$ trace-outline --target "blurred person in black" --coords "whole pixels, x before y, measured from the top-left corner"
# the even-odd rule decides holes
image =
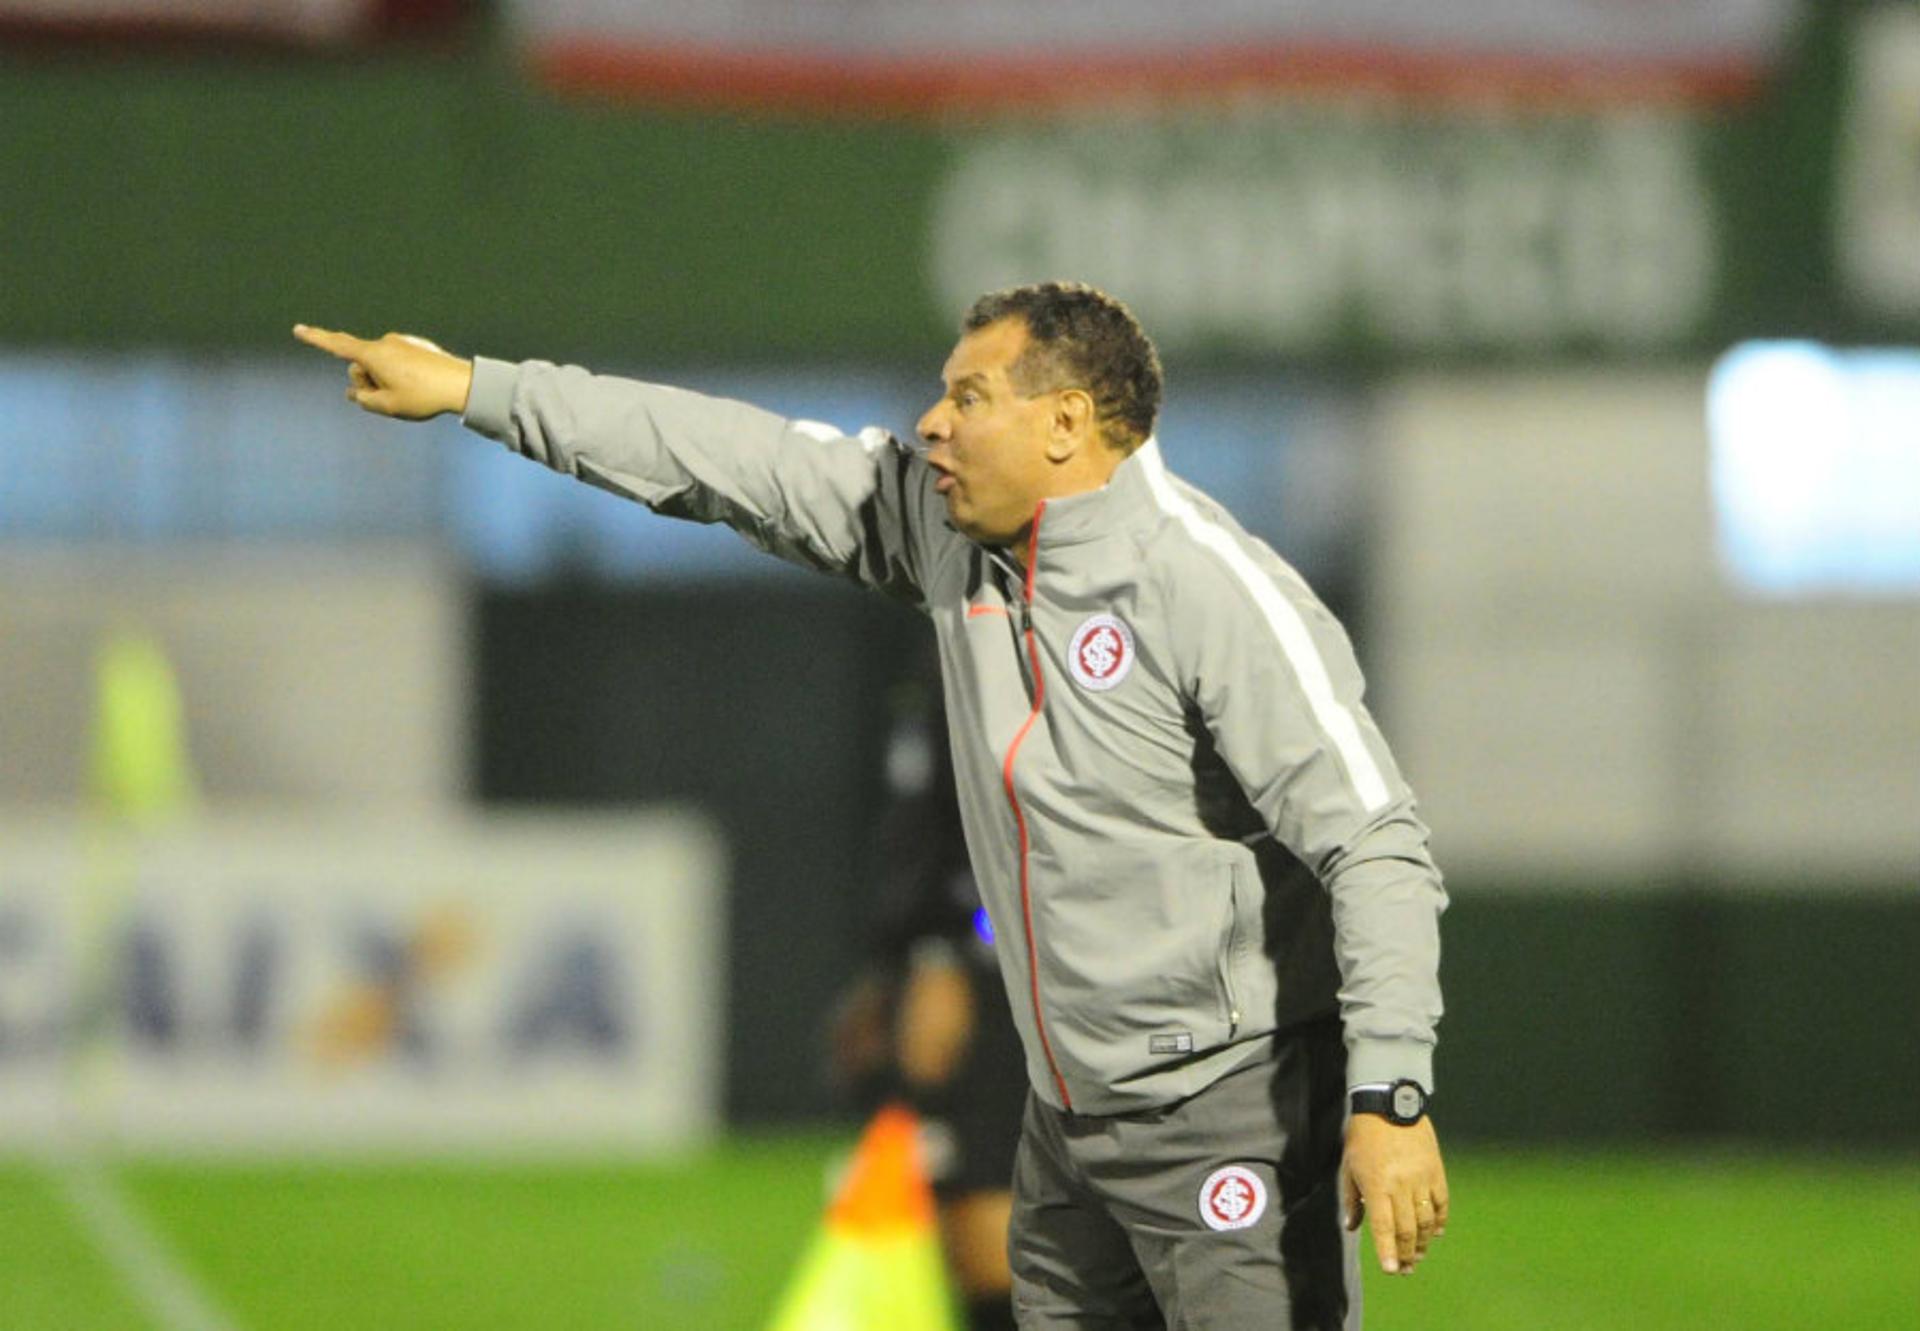
[[[1021,1045],[1005,1001],[986,916],[962,835],[936,664],[928,661],[893,689],[885,761],[886,805],[879,822],[869,965],[845,993],[834,1018],[831,1049],[835,1077],[865,1112],[892,1098],[906,1101],[919,1116],[947,1265],[972,1331],[1010,1331],[1014,1324],[1007,1248],[1013,1166],[1027,1084]]]

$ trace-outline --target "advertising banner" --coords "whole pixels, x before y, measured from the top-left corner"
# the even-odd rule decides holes
[[[1737,237],[1724,184],[1729,105],[1758,90],[1783,59],[1806,11],[1796,0],[1471,0],[1436,8],[1379,0],[1250,1],[1179,7],[1142,0],[979,0],[958,21],[944,0],[797,5],[765,0],[688,7],[666,0],[564,0],[516,8],[516,29],[550,85],[646,103],[769,111],[797,119],[907,119],[930,126],[938,148],[926,194],[895,193],[870,225],[905,229],[923,307],[942,330],[981,291],[1069,274],[1124,295],[1169,352],[1185,356],[1633,355],[1710,340]],[[865,252],[881,254],[899,242],[876,233]]]
[[[1223,86],[1345,83],[1378,78],[1415,83],[1471,81],[1481,86],[1582,80],[1632,95],[1654,85],[1709,95],[1749,87],[1774,57],[1799,0],[1460,0],[1444,6],[1409,5],[1397,0],[1230,0],[1202,5],[1170,5],[1152,0],[974,0],[959,9],[947,0],[829,0],[803,5],[771,0],[689,5],[673,0],[523,0],[515,14],[545,71],[558,82],[621,88],[639,96],[813,104],[823,109],[918,110],[1071,103],[1155,93],[1217,94]]]
[[[689,814],[654,812],[616,818],[519,817],[423,824],[382,820],[226,821],[139,836],[62,821],[0,822],[0,1147],[85,1143],[185,1152],[443,1153],[653,1151],[697,1141],[717,1127],[723,858],[707,825]]]
[[[1335,344],[1382,354],[1445,350],[1646,349],[1696,338],[1714,311],[1722,225],[1706,172],[1710,139],[1691,116],[1669,109],[1611,108],[1565,114],[1487,105],[1434,116],[1388,100],[1327,104],[1290,101],[1249,103],[1224,114],[1148,112],[985,128],[957,140],[950,166],[927,210],[926,270],[939,308],[961,310],[980,292],[1068,273],[1125,295],[1164,346],[1176,352],[1313,353]]]

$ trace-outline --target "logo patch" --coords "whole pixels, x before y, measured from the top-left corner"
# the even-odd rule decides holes
[[[1249,1227],[1258,1221],[1266,1208],[1267,1192],[1260,1178],[1249,1169],[1238,1165],[1227,1165],[1210,1174],[1200,1189],[1199,1210],[1203,1222],[1213,1231],[1225,1231]]]
[[[1076,631],[1071,641],[1068,654],[1070,671],[1081,686],[1094,691],[1105,691],[1117,686],[1132,668],[1135,652],[1133,635],[1127,625],[1114,615],[1103,613],[1088,618]]]

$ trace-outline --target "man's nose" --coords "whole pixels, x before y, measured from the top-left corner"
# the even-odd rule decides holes
[[[949,424],[943,403],[936,403],[923,414],[916,426],[916,433],[923,446],[929,447],[945,440],[950,436]]]

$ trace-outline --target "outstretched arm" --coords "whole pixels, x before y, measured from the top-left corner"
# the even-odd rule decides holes
[[[472,362],[452,355],[429,340],[413,335],[389,332],[378,340],[366,340],[344,333],[295,324],[293,336],[349,363],[348,399],[370,412],[408,420],[422,420],[450,412],[464,412],[472,382]]]
[[[674,517],[729,525],[760,548],[809,568],[846,576],[904,599],[921,603],[927,567],[961,540],[945,523],[945,510],[926,464],[882,429],[849,436],[818,422],[787,419],[747,404],[542,361],[510,362],[455,357],[423,338],[392,332],[374,341],[297,324],[294,336],[349,363],[348,398],[366,410],[411,421],[457,412],[466,426],[541,464]]]

